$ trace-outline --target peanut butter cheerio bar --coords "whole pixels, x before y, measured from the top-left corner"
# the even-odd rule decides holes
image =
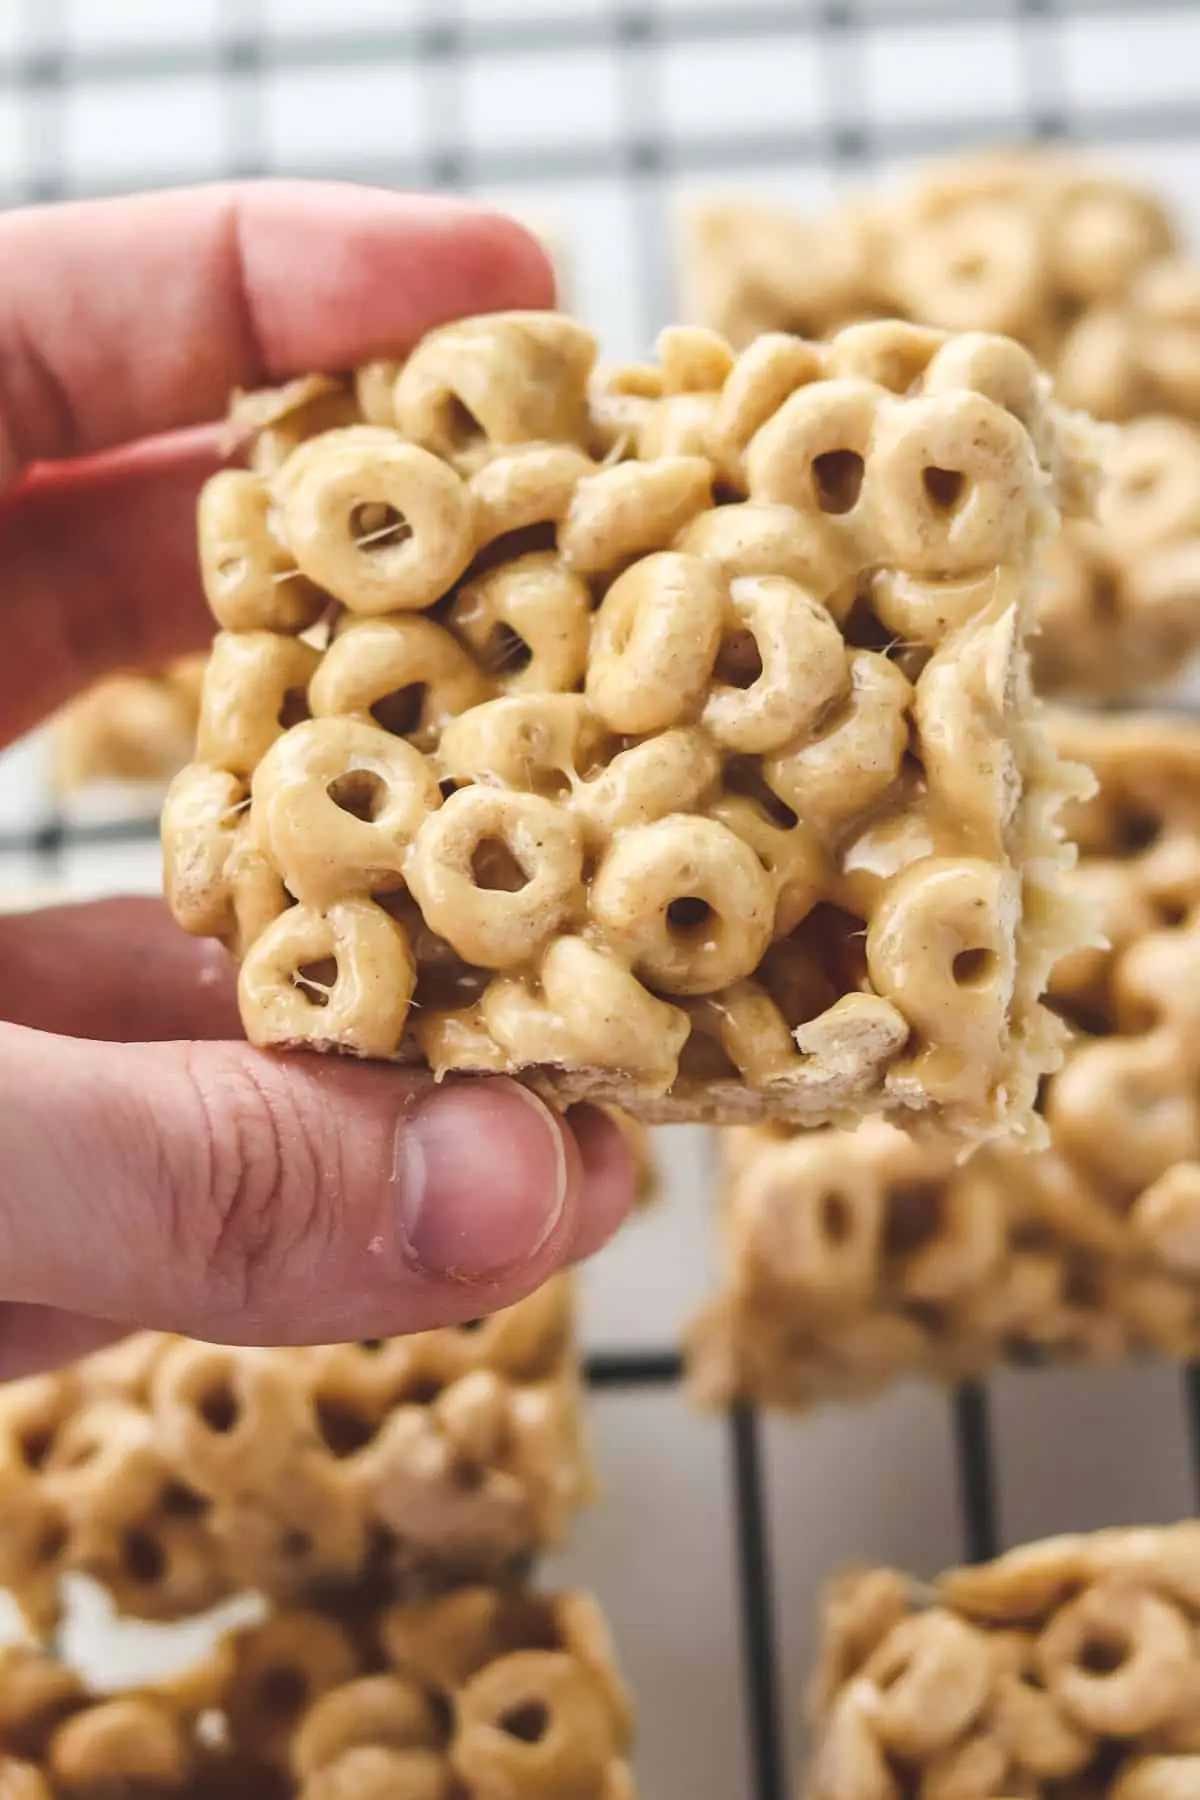
[[[1173,1526],[1108,1530],[1028,1544],[988,1564],[949,1571],[927,1586],[884,1568],[850,1571],[829,1585],[822,1609],[823,1651],[810,1696],[815,1752],[800,1792],[804,1800],[898,1800],[906,1794],[980,1800],[1192,1800],[1200,1791],[1200,1524],[1187,1522]]]
[[[200,563],[220,630],[207,669],[195,761],[175,782],[163,818],[167,894],[185,929],[222,938],[241,960],[241,1014],[251,1041],[520,1076],[558,1102],[610,1101],[652,1120],[786,1118],[807,1126],[874,1113],[920,1115],[969,1134],[1025,1126],[1040,1076],[1059,1060],[1060,1026],[1039,1002],[1049,969],[1086,931],[1057,877],[1070,860],[1054,816],[1083,777],[1055,759],[1036,722],[1026,666],[1038,560],[1062,513],[1086,512],[1094,475],[1087,429],[1057,408],[1027,352],[1002,339],[870,323],[821,344],[768,335],[739,355],[708,330],[668,329],[655,364],[596,375],[593,337],[561,315],[512,314],[464,321],[427,336],[401,368],[376,363],[349,382],[316,377],[240,406],[252,467],[210,481],[200,504]]]
[[[301,1349],[247,1350],[144,1332],[55,1374],[0,1385],[0,1578],[37,1632],[56,1624],[65,1574],[84,1575],[103,1585],[123,1615],[179,1621],[248,1590],[287,1604],[427,1591],[454,1582],[513,1579],[542,1551],[561,1542],[570,1519],[593,1494],[573,1344],[571,1287],[557,1278],[526,1300],[471,1327],[450,1327],[405,1338]]]
[[[65,1665],[30,1647],[0,1649],[0,1789],[8,1800],[53,1800],[53,1796],[148,1795],[194,1800],[207,1796],[312,1800],[524,1800],[636,1800],[629,1762],[633,1712],[603,1616],[589,1594],[475,1586],[342,1619],[323,1612],[287,1608],[221,1638],[207,1657],[171,1677],[115,1693],[94,1693]]]
[[[694,1393],[712,1403],[739,1396],[791,1408],[867,1396],[913,1373],[956,1381],[1009,1360],[1111,1362],[1140,1353],[1190,1359],[1200,1352],[1200,1066],[1195,999],[1200,983],[1200,726],[1184,719],[1077,714],[1052,717],[1051,736],[1062,753],[1091,767],[1099,784],[1093,799],[1072,808],[1065,823],[1080,846],[1080,863],[1064,877],[1101,923],[1105,946],[1064,959],[1053,972],[1049,1000],[1072,1030],[1064,1067],[1046,1082],[1039,1102],[1051,1143],[1035,1156],[1008,1144],[985,1145],[963,1162],[946,1142],[915,1141],[883,1121],[800,1136],[780,1127],[750,1127],[723,1134],[725,1285],[691,1328],[690,1369]]]

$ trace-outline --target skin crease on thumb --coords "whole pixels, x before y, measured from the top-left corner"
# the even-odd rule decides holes
[[[630,1157],[614,1125],[593,1113],[577,1135],[530,1092],[507,1080],[476,1078],[436,1088],[428,1076],[309,1057],[266,1055],[239,1044],[100,1045],[9,1027],[0,1027],[0,1262],[7,1299],[224,1341],[284,1344],[391,1335],[455,1323],[514,1302],[614,1231],[631,1200]]]

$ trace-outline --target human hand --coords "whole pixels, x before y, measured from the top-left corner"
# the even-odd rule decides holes
[[[516,1083],[487,1078],[435,1087],[426,1074],[257,1052],[240,1042],[232,973],[223,951],[180,935],[158,902],[121,900],[0,919],[0,1377],[59,1362],[129,1328],[173,1329],[211,1340],[281,1344],[377,1337],[454,1323],[518,1300],[559,1267],[600,1247],[631,1203],[631,1153],[605,1115],[580,1107],[564,1122]],[[10,742],[113,667],[157,664],[204,645],[211,633],[193,550],[196,489],[218,463],[216,428],[231,391],[396,353],[441,320],[477,311],[553,304],[553,276],[544,254],[521,228],[464,204],[352,187],[266,183],[22,211],[0,220],[0,560],[5,654],[0,660],[0,743]]]

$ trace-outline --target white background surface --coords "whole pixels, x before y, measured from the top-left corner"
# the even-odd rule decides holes
[[[671,0],[625,8],[636,28],[618,39],[607,0],[261,0],[0,0],[0,197],[111,189],[226,173],[236,166],[427,180],[433,155],[457,152],[472,187],[553,227],[568,247],[572,299],[614,355],[641,351],[670,310],[666,245],[677,204],[715,186],[815,201],[839,184],[819,155],[839,132],[859,133],[885,173],[940,143],[1016,136],[1033,108],[1070,110],[1123,166],[1159,181],[1192,226],[1200,225],[1200,6],[1065,8],[1067,16],[1018,27],[1004,6],[934,0],[935,25],[911,25],[906,0],[873,0],[855,31],[813,31],[814,7]],[[593,1407],[606,1496],[552,1573],[596,1586],[606,1604],[640,1703],[643,1791],[657,1800],[748,1800],[725,1423],[694,1416],[674,1392],[605,1394]],[[819,1579],[845,1559],[890,1558],[927,1573],[961,1553],[948,1406],[936,1393],[905,1389],[866,1410],[771,1422],[766,1433],[784,1682],[794,1732]],[[1005,1374],[993,1384],[1003,1537],[1009,1541],[1062,1528],[1180,1517],[1194,1492],[1177,1375],[1155,1368],[1111,1374]],[[677,1129],[661,1134],[668,1197],[587,1272],[585,1330],[592,1347],[669,1346],[712,1280],[711,1145],[704,1133]],[[154,847],[66,851],[55,862],[24,853],[0,862],[3,886],[53,876],[74,893],[157,888]],[[34,743],[0,761],[0,830],[46,818],[42,749]],[[221,46],[258,28],[275,56],[256,72],[222,73]],[[461,57],[413,58],[415,27],[461,28]],[[619,144],[629,134],[666,145],[662,170],[631,177]],[[362,45],[327,66],[319,44],[333,33]],[[556,19],[553,49],[537,49],[531,26],[537,17]],[[775,29],[730,36],[729,23],[752,12]],[[144,58],[158,46],[181,52],[153,78]],[[31,67],[18,60],[47,51],[63,59]]]

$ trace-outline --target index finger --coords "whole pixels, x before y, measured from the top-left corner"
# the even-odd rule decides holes
[[[555,278],[537,241],[518,224],[463,201],[340,184],[273,181],[219,186],[22,210],[0,219],[0,486],[30,463],[87,456],[126,442],[220,418],[233,389],[270,383],[313,370],[337,370],[402,351],[434,325],[470,312],[552,305]]]

